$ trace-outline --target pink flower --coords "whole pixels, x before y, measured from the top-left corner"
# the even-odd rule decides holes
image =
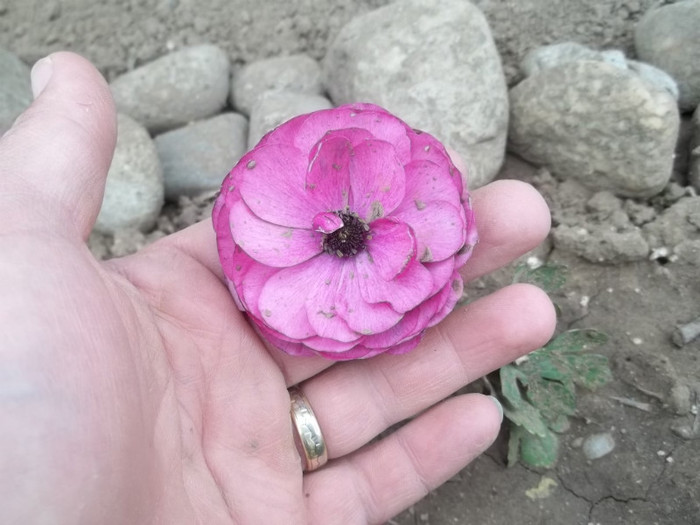
[[[399,354],[416,347],[426,329],[444,319],[462,295],[463,283],[457,270],[467,261],[478,238],[472,210],[461,176],[441,144],[429,134],[416,131],[380,107],[368,104],[355,104],[317,112],[292,119],[266,135],[255,148],[244,156],[224,180],[213,214],[220,257],[229,288],[239,308],[246,312],[264,337],[275,346],[292,355],[319,355],[336,360],[367,358],[385,352]]]

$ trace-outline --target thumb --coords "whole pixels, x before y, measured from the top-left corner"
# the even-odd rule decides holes
[[[32,70],[32,84],[35,100],[0,140],[0,233],[9,229],[36,229],[56,231],[61,230],[87,238],[101,205],[105,182],[116,140],[116,115],[109,87],[98,71],[85,59],[73,53],[59,52],[37,61]]]

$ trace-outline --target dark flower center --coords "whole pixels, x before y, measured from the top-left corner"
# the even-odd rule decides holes
[[[353,212],[345,211],[337,211],[336,214],[343,221],[343,226],[334,232],[324,235],[323,240],[323,250],[328,253],[340,257],[349,257],[355,255],[365,248],[365,243],[369,230],[369,226]]]

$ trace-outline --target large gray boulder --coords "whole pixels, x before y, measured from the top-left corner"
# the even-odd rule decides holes
[[[691,134],[689,166],[689,184],[700,194],[700,107],[699,105],[692,117],[691,126]]]
[[[219,188],[225,176],[246,151],[248,134],[248,122],[242,115],[234,113],[225,113],[220,115],[167,132],[156,137],[155,141],[163,169],[166,198],[174,200],[183,195],[194,196],[203,192]]]
[[[674,151],[679,125],[679,118],[676,100],[665,90],[656,88],[633,72],[601,61],[581,60],[546,69],[525,79],[510,91],[511,112],[510,119],[509,149],[528,161],[544,166],[561,178],[574,178],[595,191],[607,190],[621,196],[644,197],[653,195],[662,190],[671,177]]]
[[[371,102],[382,106],[416,128],[429,132],[464,156],[472,168],[469,178],[471,187],[481,186],[495,177],[503,161],[507,129],[508,108],[507,89],[499,57],[487,21],[479,9],[466,0],[442,0],[438,3],[421,0],[401,0],[354,19],[341,30],[323,61],[324,83],[334,103]]]
[[[169,54],[120,76],[111,83],[112,92],[118,111],[127,114],[142,124],[153,134],[181,126],[191,121],[203,119],[216,114],[225,106],[229,91],[230,77],[230,67],[228,57],[224,51],[214,45],[202,45],[185,48]]]
[[[102,206],[96,221],[95,230],[101,233],[113,234],[121,229],[137,229],[145,232],[154,226],[164,201],[164,195],[162,171],[155,145],[144,127],[126,115],[118,114],[118,127],[116,148],[108,174]]]
[[[672,4],[662,5],[647,12],[638,23],[635,32],[635,45],[637,54],[643,61],[648,62],[662,69],[671,75],[678,84],[680,93],[679,106],[683,112],[692,111],[700,104],[700,0],[684,0]]]
[[[0,49],[0,136],[11,127],[14,121],[31,103],[33,99],[30,82],[30,68],[14,54],[4,49]]]

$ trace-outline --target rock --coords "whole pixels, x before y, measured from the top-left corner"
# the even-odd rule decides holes
[[[234,113],[225,113],[209,119],[199,121],[178,129],[156,136],[155,142],[163,169],[165,189],[165,197],[172,201],[183,195],[193,196],[202,192],[219,188],[224,177],[246,151],[248,134],[248,122],[242,115]]]
[[[525,79],[511,90],[509,149],[529,161],[544,166],[561,178],[575,178],[593,190],[607,190],[621,196],[646,197],[660,192],[670,179],[673,165],[673,154],[679,127],[679,116],[675,101],[667,92],[651,87],[634,73],[603,62],[586,60],[567,63],[547,69]]]
[[[323,96],[282,91],[269,91],[261,95],[253,107],[250,118],[248,143],[250,149],[269,131],[295,116],[333,107],[331,102]]]
[[[235,109],[246,115],[250,115],[254,105],[260,95],[267,91],[284,91],[316,95],[323,95],[320,63],[306,55],[300,54],[286,57],[275,57],[250,63],[233,76],[231,95],[232,104]]]
[[[642,62],[627,59],[621,50],[611,50],[597,51],[574,42],[565,42],[557,44],[542,46],[529,52],[521,62],[520,69],[525,76],[531,76],[545,70],[568,63],[585,60],[604,62],[624,70],[631,70],[652,86],[667,91],[677,100],[679,95],[678,88],[672,77],[660,69]]]
[[[591,460],[598,459],[608,454],[614,450],[615,446],[615,442],[613,437],[609,432],[590,435],[583,441],[582,450],[587,459]]]
[[[668,401],[673,412],[677,415],[684,415],[690,412],[691,406],[691,390],[688,385],[681,383],[677,383],[670,389]]]
[[[162,206],[164,197],[162,170],[160,165],[156,148],[146,129],[128,116],[119,113],[117,143],[111,166],[108,174],[102,207],[98,216],[95,228],[98,232],[112,234],[121,229],[137,229],[145,231],[153,227]]]
[[[0,48],[0,136],[11,127],[15,120],[31,103],[33,99],[30,81],[30,69],[17,56],[10,52]]]
[[[356,18],[343,28],[329,50],[322,65],[325,85],[334,103],[339,104],[360,101],[377,103],[415,127],[431,133],[464,156],[473,167],[469,177],[470,188],[480,186],[494,178],[503,162],[508,113],[507,90],[500,60],[487,21],[479,9],[466,0],[445,0],[438,2],[426,2],[422,0],[401,0]]]
[[[700,61],[697,54],[700,49],[700,0],[687,0],[662,6],[650,10],[641,18],[635,30],[635,45],[637,54],[643,61],[651,63],[670,74],[678,84],[680,94],[679,99],[679,106],[682,111],[691,111],[700,104]]]
[[[614,228],[602,225],[590,225],[586,227],[574,227],[562,224],[553,229],[553,238],[555,246],[572,252],[592,262],[599,263],[609,263],[616,264],[625,262],[638,261],[647,258],[649,251],[649,246],[639,229],[635,228],[625,231],[618,231]]]
[[[120,76],[110,84],[118,111],[127,114],[155,133],[184,125],[191,121],[202,119],[218,113],[225,105],[229,90],[229,60],[224,51],[214,45],[202,45],[186,48],[169,54]]]
[[[700,241],[700,197],[693,197],[689,196],[681,199],[667,209],[652,222],[644,225],[643,231],[652,249],[666,248],[674,249],[679,245],[687,241]]]
[[[691,123],[692,129],[692,137],[690,143],[688,182],[699,194],[700,192],[700,106],[698,106],[693,115]]]

